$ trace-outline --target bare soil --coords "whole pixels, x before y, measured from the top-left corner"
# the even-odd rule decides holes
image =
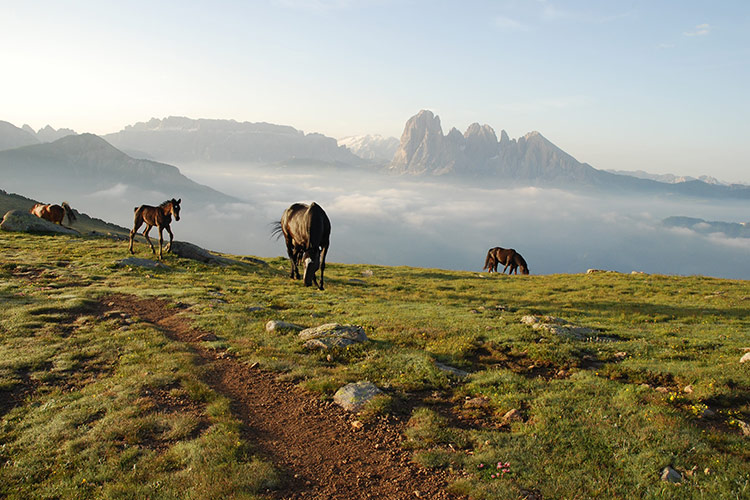
[[[191,322],[165,301],[154,299],[142,299],[127,295],[114,295],[105,300],[108,308],[123,311],[157,326],[170,338],[189,344],[207,369],[205,381],[216,391],[230,399],[233,412],[243,424],[243,436],[282,473],[280,488],[267,493],[270,499],[409,499],[417,498],[444,499],[459,498],[446,491],[449,478],[445,472],[423,469],[410,461],[410,453],[402,448],[404,421],[397,418],[363,425],[351,425],[357,418],[334,404],[320,400],[319,396],[303,390],[293,384],[277,380],[273,373],[254,368],[216,351],[203,347],[200,338],[210,332],[196,330]]]

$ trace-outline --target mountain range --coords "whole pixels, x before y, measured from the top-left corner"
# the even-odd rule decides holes
[[[126,127],[119,132],[102,136],[111,144],[133,156],[152,158],[172,163],[191,162],[215,163],[222,162],[275,163],[298,163],[340,165],[361,165],[365,162],[345,147],[339,146],[335,139],[316,133],[305,133],[292,127],[263,123],[238,122],[233,120],[192,119],[183,117],[170,117],[162,119],[153,119]]]
[[[407,121],[398,148],[388,168],[391,173],[406,175],[474,179],[486,184],[505,185],[527,185],[576,189],[595,189],[619,192],[658,193],[710,198],[723,197],[750,199],[750,187],[743,185],[717,185],[698,180],[670,183],[607,172],[580,162],[535,131],[513,140],[502,129],[499,140],[492,126],[473,123],[463,134],[454,127],[444,135],[439,117],[428,110],[422,110]]]

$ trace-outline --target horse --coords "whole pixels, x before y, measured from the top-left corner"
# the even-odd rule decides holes
[[[327,214],[317,203],[313,202],[309,206],[302,203],[294,203],[284,212],[280,220],[274,223],[275,227],[272,234],[278,237],[284,236],[288,255],[291,262],[291,269],[290,278],[295,279],[300,279],[298,265],[304,262],[303,282],[305,286],[310,286],[314,283],[320,290],[324,290],[324,279],[325,259],[330,243],[331,224]],[[320,283],[316,280],[315,272],[320,268]]]
[[[513,249],[507,249],[500,247],[494,247],[488,250],[483,269],[487,269],[490,273],[497,272],[498,263],[505,266],[502,272],[504,273],[506,269],[510,268],[509,274],[517,273],[520,266],[522,274],[529,274],[528,266],[524,258],[517,252]]]
[[[173,236],[170,226],[173,215],[176,221],[180,221],[180,207],[181,199],[177,200],[173,199],[162,202],[158,207],[143,205],[134,208],[134,226],[130,233],[129,249],[131,254],[134,254],[133,245],[135,236],[141,225],[145,223],[146,227],[143,234],[150,246],[153,254],[156,253],[148,234],[152,227],[156,226],[159,231],[159,259],[162,260],[163,230],[166,229],[169,235],[170,240],[167,251],[171,253]]]
[[[68,203],[64,201],[61,205],[51,204],[45,204],[37,203],[30,209],[30,213],[38,217],[63,226],[62,221],[67,214],[69,225],[71,225],[77,219],[72,209]]]

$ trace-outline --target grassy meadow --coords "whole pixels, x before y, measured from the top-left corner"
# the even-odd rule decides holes
[[[167,255],[164,269],[119,268],[115,262],[128,256],[126,242],[102,238],[0,233],[0,498],[261,498],[277,484],[279,472],[245,440],[228,401],[202,382],[202,369],[191,350],[138,318],[101,314],[112,293],[164,298],[199,327],[219,337],[208,345],[295,382],[328,400],[345,383],[368,379],[385,391],[359,415],[366,424],[393,417],[407,422],[403,443],[420,466],[452,471],[452,491],[475,498],[750,498],[750,438],[743,435],[741,422],[750,423],[750,363],[739,364],[744,348],[750,347],[750,282],[708,278],[607,273],[512,277],[473,272],[329,263],[324,292],[290,281],[286,259],[266,259],[267,265],[214,266]],[[363,325],[370,341],[325,352],[307,352],[294,334],[266,333],[265,322],[274,319],[310,326],[333,322]],[[527,315],[556,317],[588,330],[583,334],[537,329],[521,321]],[[680,485],[659,478],[668,465],[683,475]],[[136,257],[152,258],[146,245],[138,244]],[[442,369],[443,364],[469,373],[464,377]]]

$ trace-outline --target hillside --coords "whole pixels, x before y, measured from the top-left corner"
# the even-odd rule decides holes
[[[168,255],[160,269],[117,263],[127,255],[122,243],[106,239],[0,233],[0,298],[4,302],[0,331],[0,495],[9,499],[130,497],[149,498],[464,498],[742,498],[749,490],[750,363],[739,363],[750,343],[750,283],[743,281],[617,273],[513,277],[441,270],[328,263],[324,293],[288,279],[288,262],[281,258],[232,266],[212,266]],[[368,340],[319,351],[307,346],[291,327],[266,328],[275,319],[310,327],[333,322],[362,326]],[[347,383],[368,380],[383,391],[357,415],[347,413],[331,402],[335,392]],[[139,246],[137,257],[151,258],[145,247]]]
[[[64,196],[85,195],[119,187],[130,187],[145,193],[162,192],[178,197],[190,197],[194,202],[201,203],[233,202],[237,199],[197,183],[182,175],[177,167],[152,161],[135,159],[123,153],[101,138],[92,134],[69,135],[54,142],[0,151],[0,173],[2,186],[5,190],[27,193],[39,192],[60,193]]]
[[[118,225],[107,222],[101,219],[92,217],[84,213],[78,211],[75,206],[71,206],[77,218],[73,225],[69,225],[67,217],[63,220],[66,227],[70,227],[83,234],[92,233],[118,235],[122,237],[129,237],[129,229]],[[0,220],[2,220],[3,215],[9,211],[14,210],[29,211],[36,203],[43,203],[14,193],[8,193],[0,189]],[[59,204],[66,200],[57,200],[44,203]]]

